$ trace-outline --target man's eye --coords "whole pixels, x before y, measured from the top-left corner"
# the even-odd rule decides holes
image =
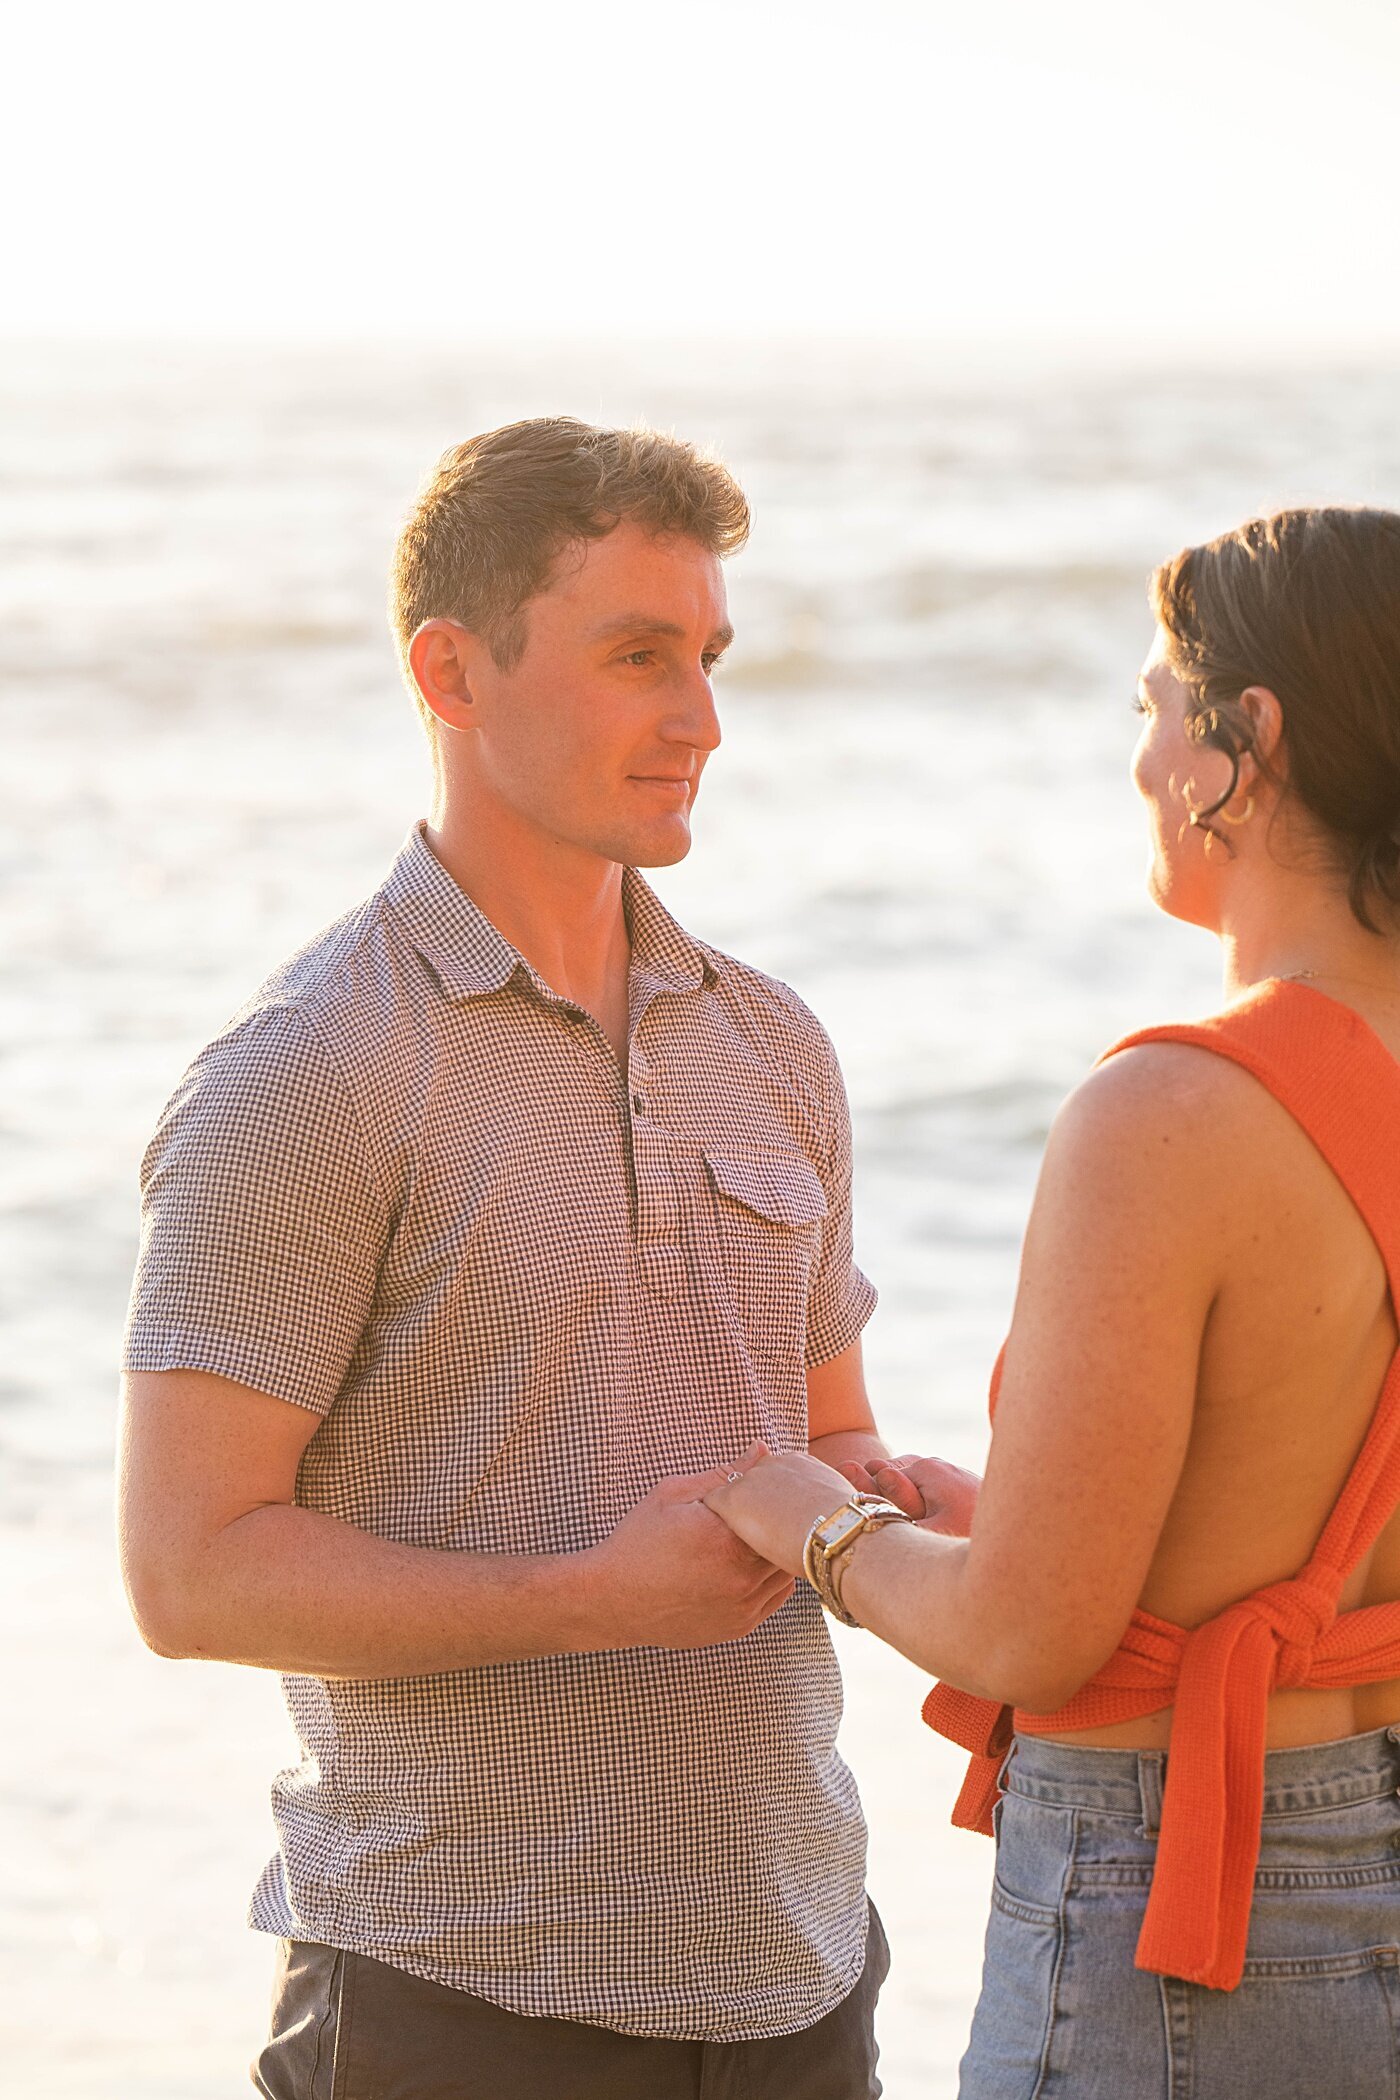
[[[702,656],[702,666],[707,676],[711,674],[718,666],[722,660],[722,652],[714,652]]]
[[[637,649],[624,655],[622,661],[631,664],[645,664],[651,660],[653,653],[650,649]]]

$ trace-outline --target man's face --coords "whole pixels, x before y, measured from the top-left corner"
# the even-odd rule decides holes
[[[548,838],[623,865],[654,867],[679,862],[690,847],[690,815],[706,760],[721,738],[710,681],[714,665],[731,638],[720,560],[693,540],[655,536],[625,518],[610,534],[563,555],[551,586],[525,607],[526,644],[519,662],[508,671],[478,651],[472,677],[475,784]]]

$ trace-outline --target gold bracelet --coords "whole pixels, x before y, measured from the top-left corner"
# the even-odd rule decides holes
[[[810,1530],[804,1545],[803,1560],[804,1573],[824,1609],[843,1623],[854,1626],[859,1622],[848,1614],[836,1595],[831,1579],[829,1559],[818,1544],[819,1534],[825,1524],[832,1522],[843,1511],[836,1511],[831,1517],[818,1521]],[[842,1506],[842,1510],[850,1508],[848,1504]]]
[[[845,1564],[861,1535],[890,1523],[914,1521],[885,1497],[856,1493],[827,1517],[819,1518],[809,1529],[803,1551],[803,1571],[826,1611],[849,1627],[861,1623],[844,1607],[840,1587]]]

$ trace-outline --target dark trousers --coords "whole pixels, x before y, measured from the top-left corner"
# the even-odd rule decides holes
[[[282,1941],[269,2040],[251,2069],[255,2087],[270,2100],[874,2100],[881,2093],[872,2015],[890,1960],[880,1921],[871,1905],[865,1969],[853,1992],[821,2021],[793,2035],[723,2043],[637,2037],[562,2019],[525,2017],[364,1956],[306,1942]]]

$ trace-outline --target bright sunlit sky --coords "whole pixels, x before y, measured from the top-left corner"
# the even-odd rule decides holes
[[[48,1],[4,8],[0,329],[11,336],[382,337],[996,336],[1153,339],[1200,354],[1319,345],[1363,357],[1400,337],[1395,135],[1400,93],[1400,0],[845,0],[600,0],[374,1],[358,10],[297,0],[197,6],[189,0]]]

